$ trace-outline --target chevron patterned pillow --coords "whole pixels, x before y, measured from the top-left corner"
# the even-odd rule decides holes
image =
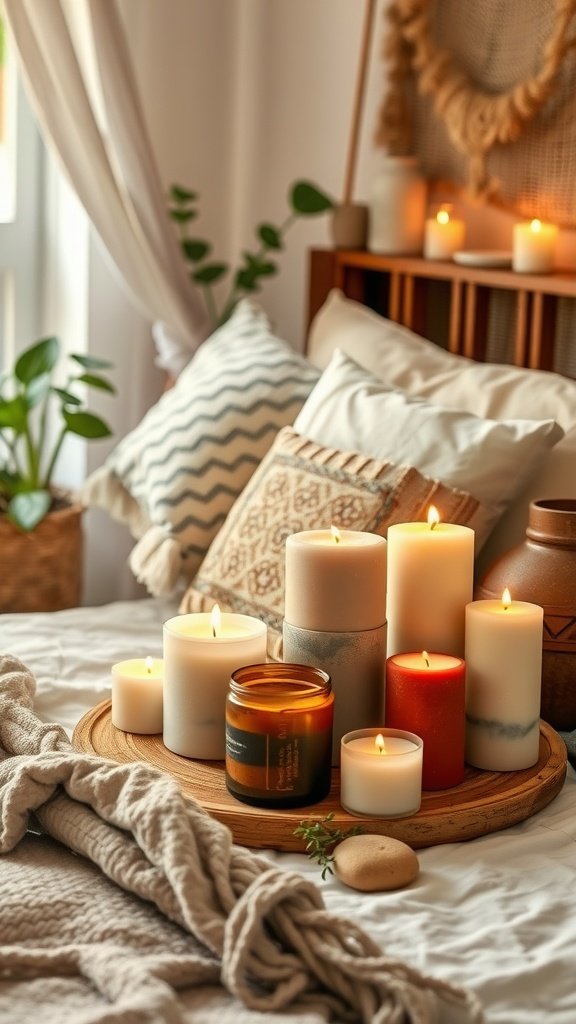
[[[134,430],[121,441],[107,461],[105,487],[100,471],[97,486],[88,481],[83,493],[84,503],[105,505],[113,516],[123,503],[124,511],[132,498],[150,525],[131,554],[130,564],[138,579],[154,594],[171,593],[179,577],[191,579],[228,512],[283,426],[291,424],[320,375],[318,370],[272,333],[268,317],[252,300],[242,300],[228,322],[221,327],[200,347],[178,378],[174,387],[165,393]],[[118,517],[130,522],[134,508],[126,515],[120,508]],[[116,484],[121,484],[126,493],[119,503]]]

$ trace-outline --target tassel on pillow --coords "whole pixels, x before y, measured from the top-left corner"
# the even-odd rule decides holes
[[[173,593],[178,581],[182,568],[182,556],[180,544],[168,534],[160,526],[152,525],[132,550],[129,559],[130,568],[139,582],[144,584],[152,596],[166,596]]]

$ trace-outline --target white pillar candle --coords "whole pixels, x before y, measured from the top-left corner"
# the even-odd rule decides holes
[[[112,681],[111,694],[112,699],[111,716],[112,725],[123,731],[139,734],[155,734],[162,733],[163,725],[163,680],[164,668],[162,659],[144,658],[127,660],[114,664],[111,670]]]
[[[546,273],[553,269],[558,228],[554,225],[543,223],[538,219],[534,219],[530,222],[515,224],[513,230],[513,258],[512,262],[513,270],[517,272]]]
[[[452,217],[448,209],[442,208],[436,213],[435,217],[426,219],[424,239],[424,258],[429,259],[447,260],[451,259],[454,253],[463,248],[465,237],[465,226],[464,221]]]
[[[381,536],[366,532],[333,529],[306,531],[290,535],[286,540],[285,619],[290,625],[313,631],[332,632],[352,632],[374,629],[383,625],[386,619],[386,541]]]
[[[506,590],[501,600],[483,600],[471,602],[466,609],[466,761],[482,770],[507,771],[528,768],[537,762],[539,754],[539,728],[543,626],[543,608],[527,602],[512,601]]]
[[[423,744],[421,738],[412,733],[395,729],[379,729],[374,728],[349,732],[343,736],[341,746],[341,778],[340,801],[345,810],[353,814],[381,817],[399,817],[416,813],[420,807],[422,787],[422,764]]]
[[[212,613],[194,613],[176,616],[164,623],[164,661],[165,665],[163,741],[166,747],[177,754],[198,759],[223,760],[225,756],[225,707],[231,673],[242,666],[266,663],[266,624],[259,619],[249,616],[231,613],[215,614],[214,609]]]
[[[428,650],[463,658],[464,650],[465,607],[473,596],[474,532],[469,527],[438,522],[436,511],[432,506],[429,513],[430,522],[395,524],[388,528],[388,581],[387,604],[388,630],[388,657],[400,653]]]

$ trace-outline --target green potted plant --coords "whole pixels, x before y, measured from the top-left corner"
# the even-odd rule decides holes
[[[111,365],[107,361],[77,354],[67,355],[68,373],[63,385],[56,383],[62,348],[57,337],[47,337],[37,342],[20,354],[12,368],[0,377],[0,611],[52,610],[77,604],[80,598],[82,549],[81,510],[69,493],[56,488],[53,481],[57,461],[66,437],[71,434],[88,439],[105,438],[112,433],[102,419],[85,408],[83,393],[87,386],[113,393],[115,388],[101,372]]]
[[[212,259],[210,243],[193,235],[190,230],[191,223],[198,215],[198,193],[179,185],[172,185],[169,194],[169,215],[178,226],[182,253],[189,268],[191,279],[204,290],[206,305],[213,329],[219,326],[229,318],[239,300],[245,296],[259,291],[264,281],[278,272],[277,254],[284,248],[285,234],[297,218],[319,215],[335,208],[334,200],[312,183],[304,180],[298,180],[291,186],[288,196],[289,213],[280,225],[267,222],[257,225],[255,231],[257,246],[251,251],[245,250],[237,267],[233,269],[227,262]],[[216,284],[226,285],[226,291],[219,304],[213,288]]]

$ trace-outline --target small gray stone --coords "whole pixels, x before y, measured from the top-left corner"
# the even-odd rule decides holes
[[[417,856],[407,844],[391,837],[369,834],[348,837],[336,846],[334,852],[334,868],[336,876],[346,885],[357,890],[367,892],[393,890],[405,887],[415,880],[419,873],[419,864]]]

